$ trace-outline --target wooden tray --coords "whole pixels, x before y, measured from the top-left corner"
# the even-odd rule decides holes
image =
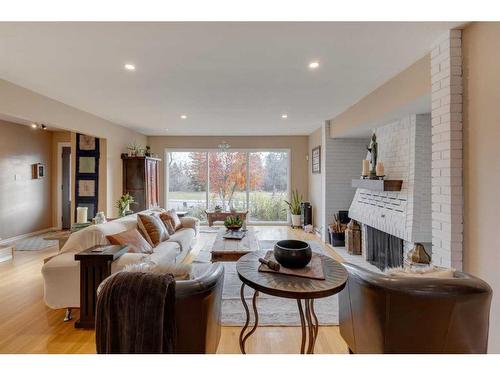
[[[325,280],[325,277],[323,269],[323,264],[321,259],[318,255],[313,252],[311,260],[307,266],[303,268],[299,269],[292,269],[284,267],[281,264],[279,271],[272,270],[266,264],[261,264],[258,269],[259,272],[264,272],[275,273],[284,275],[301,277],[306,278],[320,280]],[[271,260],[277,262],[275,258],[272,250],[266,253],[265,258],[267,260]]]

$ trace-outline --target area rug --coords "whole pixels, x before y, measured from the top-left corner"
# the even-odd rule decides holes
[[[300,318],[298,312],[296,300],[282,298],[271,296],[261,293],[258,298],[257,303],[259,315],[259,326],[300,326]],[[245,312],[240,297],[241,282],[237,275],[235,262],[224,262],[225,271],[222,301],[222,325],[229,326],[241,326],[245,324]],[[315,312],[321,325],[338,325],[338,295],[315,300]],[[200,251],[194,262],[210,262],[210,250],[216,237],[207,241]],[[258,242],[261,250],[269,250],[273,248],[277,240],[263,240]],[[307,241],[315,252],[325,254],[321,245],[312,241]],[[245,291],[247,302],[251,307],[251,299],[253,295],[253,290],[246,286]]]
[[[46,249],[54,246],[58,246],[58,240],[44,240],[44,238],[52,234],[52,232],[49,232],[26,238],[19,240],[14,243],[14,251],[37,251]]]

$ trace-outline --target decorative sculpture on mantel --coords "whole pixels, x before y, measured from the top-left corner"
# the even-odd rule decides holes
[[[378,148],[378,144],[376,140],[376,135],[377,134],[373,133],[370,144],[367,147],[367,149],[370,153],[370,160],[371,166],[370,175],[370,179],[377,179],[376,168],[377,162]]]

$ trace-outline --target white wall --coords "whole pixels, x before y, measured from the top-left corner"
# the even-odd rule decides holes
[[[146,136],[96,116],[34,92],[4,80],[0,80],[0,114],[6,115],[23,120],[44,123],[58,128],[87,134],[107,139],[107,213],[110,217],[115,214],[114,203],[122,193],[122,164],[120,154],[126,151],[126,145],[134,141],[145,146],[147,140]]]
[[[324,152],[325,168],[325,176],[323,184],[324,200],[324,216],[325,228],[324,235],[327,235],[327,227],[332,221],[334,214],[341,210],[348,210],[356,191],[352,186],[352,179],[359,178],[361,173],[362,161],[366,156],[366,150],[369,140],[365,138],[350,138],[334,139],[329,137],[330,131],[328,122],[325,127],[325,148]]]
[[[323,126],[309,135],[309,156],[315,146],[321,145],[321,174],[312,174],[310,159],[309,164],[309,200],[313,206],[313,220],[315,228],[320,232],[323,240],[327,242],[328,226],[332,220],[334,214],[341,210],[348,210],[355,193],[355,189],[351,187],[351,180],[360,176],[362,161],[366,155],[366,146],[370,140],[363,138],[352,138],[334,139],[330,137],[330,126],[327,121]]]

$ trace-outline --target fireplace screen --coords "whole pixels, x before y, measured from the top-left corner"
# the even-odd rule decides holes
[[[366,238],[366,257],[369,262],[382,270],[389,267],[400,267],[403,263],[403,240],[399,238],[378,230],[367,225]]]

